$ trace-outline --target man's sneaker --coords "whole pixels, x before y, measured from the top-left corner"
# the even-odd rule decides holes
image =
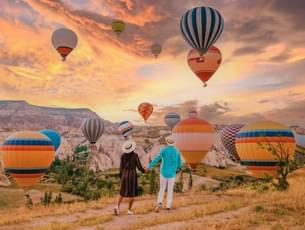
[[[133,215],[134,213],[130,210],[128,210],[127,213],[127,215]]]
[[[165,209],[168,211],[169,211],[172,209],[170,208]]]
[[[117,215],[115,216],[119,215],[119,211],[118,207],[115,207],[114,210],[114,215]]]

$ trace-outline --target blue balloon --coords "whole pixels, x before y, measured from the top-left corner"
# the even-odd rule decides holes
[[[61,138],[60,134],[56,131],[51,129],[44,129],[39,132],[47,136],[51,141],[55,149],[55,151],[58,149],[61,143]]]

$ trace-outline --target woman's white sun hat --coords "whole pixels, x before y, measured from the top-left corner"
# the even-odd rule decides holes
[[[125,153],[130,153],[134,151],[136,147],[136,143],[135,142],[131,140],[128,140],[124,142],[122,146],[122,151]]]
[[[175,140],[173,136],[171,135],[167,137],[166,136],[166,140],[165,138],[167,145],[174,145],[175,144]]]

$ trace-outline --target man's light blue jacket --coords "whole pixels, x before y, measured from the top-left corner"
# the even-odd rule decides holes
[[[181,155],[179,151],[175,146],[169,145],[160,150],[160,153],[157,155],[155,157],[151,162],[148,167],[148,169],[151,169],[156,166],[157,163],[161,161],[160,173],[163,177],[168,178],[172,178],[176,176],[176,172],[181,168],[182,164],[181,159]]]

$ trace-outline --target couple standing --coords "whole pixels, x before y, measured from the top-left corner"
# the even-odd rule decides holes
[[[167,146],[161,149],[159,153],[155,157],[149,164],[147,168],[142,166],[138,156],[134,151],[136,147],[136,142],[129,140],[125,142],[122,147],[123,154],[121,158],[120,167],[120,174],[121,183],[120,192],[118,200],[117,205],[114,209],[115,216],[119,214],[119,208],[122,201],[124,197],[129,197],[129,204],[127,214],[132,216],[133,212],[131,210],[133,203],[134,199],[137,195],[137,191],[138,187],[137,178],[136,167],[143,173],[153,168],[161,161],[160,174],[160,189],[158,194],[157,205],[154,211],[158,212],[162,205],[163,198],[166,187],[167,189],[167,210],[170,210],[172,206],[174,185],[175,183],[176,172],[180,169],[182,165],[181,160],[181,156],[179,151],[174,145],[174,140],[172,136],[168,136],[166,139]]]

